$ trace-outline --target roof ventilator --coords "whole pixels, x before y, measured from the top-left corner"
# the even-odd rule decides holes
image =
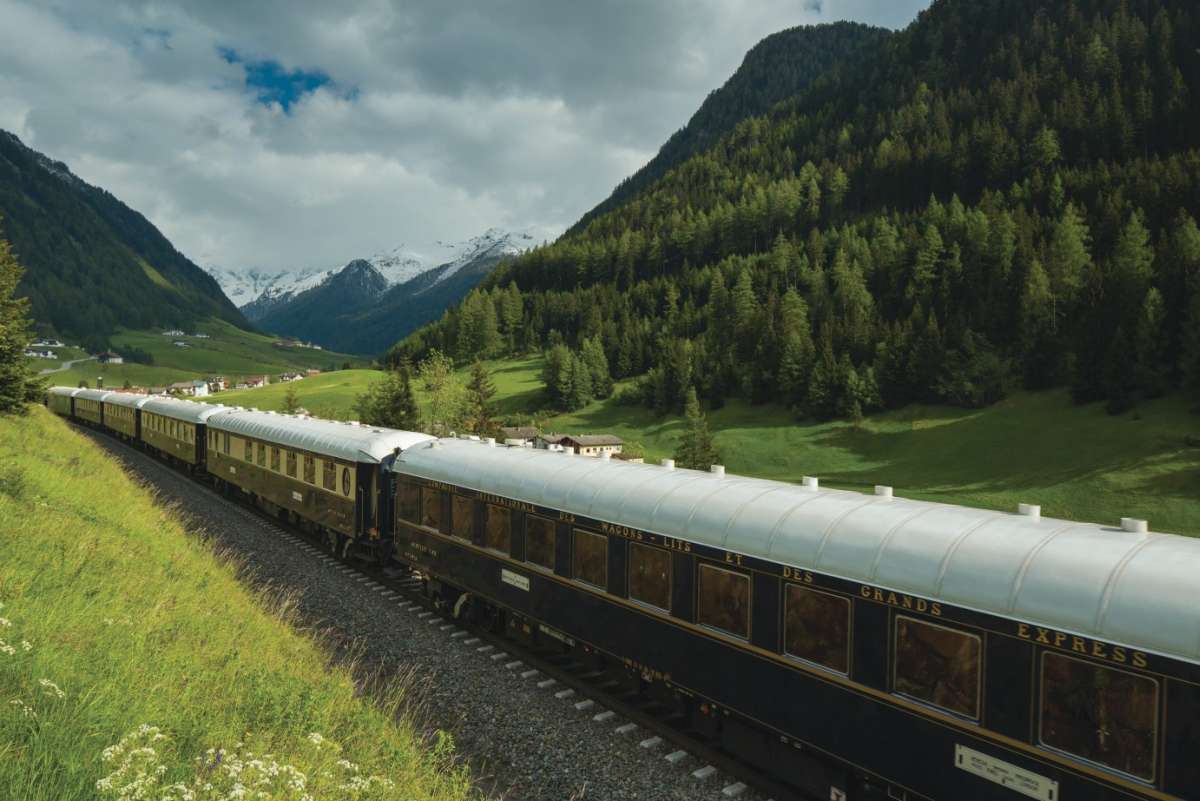
[[[484,441],[488,447],[496,447],[496,441],[494,437],[487,437]]]
[[[1023,503],[1019,503],[1018,508],[1018,515],[1025,516],[1031,518],[1032,521],[1036,522],[1040,520],[1041,510],[1040,505]]]
[[[804,476],[802,478],[802,483],[805,488],[815,491],[819,489],[819,481],[818,477]]]
[[[669,470],[675,470],[675,459],[662,459],[661,465],[665,468]]]
[[[724,465],[716,464],[710,465],[710,472],[714,475],[722,478],[725,474],[725,469]]]
[[[1128,517],[1123,517],[1120,522],[1122,530],[1126,532],[1137,533],[1148,533],[1148,524],[1147,520]]]
[[[893,498],[893,487],[886,485],[874,485],[874,494],[880,498],[889,499]]]

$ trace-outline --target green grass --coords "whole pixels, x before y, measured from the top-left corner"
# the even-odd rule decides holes
[[[1187,445],[1186,437],[1200,435],[1200,418],[1177,396],[1142,404],[1132,413],[1110,417],[1099,404],[1074,406],[1062,390],[1042,393],[1019,393],[988,409],[971,411],[937,406],[917,406],[872,416],[857,429],[845,422],[819,423],[800,421],[782,407],[733,401],[708,415],[721,458],[731,473],[796,482],[804,475],[819,476],[826,485],[868,491],[876,484],[889,484],[902,496],[1011,511],[1021,502],[1039,503],[1045,516],[1115,524],[1122,516],[1146,517],[1154,530],[1200,535],[1200,448]],[[543,430],[567,433],[612,433],[644,446],[648,462],[672,456],[683,425],[681,417],[659,416],[645,408],[600,401],[569,415],[541,412],[540,357],[489,363],[502,416],[511,421],[534,422]],[[330,417],[350,418],[355,395],[379,374],[357,370],[355,377],[334,389],[329,375],[308,386]],[[239,393],[237,403],[279,409],[282,387]]]
[[[380,690],[375,703],[356,691],[355,676],[320,644],[298,630],[285,601],[255,594],[238,582],[236,567],[218,556],[203,538],[187,531],[174,513],[123,472],[115,460],[42,408],[23,418],[0,418],[0,640],[0,796],[28,801],[71,801],[115,797],[137,769],[165,768],[161,783],[213,781],[214,789],[197,793],[197,801],[225,798],[230,786],[228,767],[243,765],[243,781],[265,776],[249,759],[293,766],[308,776],[304,791],[318,798],[395,799],[462,799],[472,796],[465,773],[450,768],[449,749],[424,750],[409,724],[395,715],[399,689]],[[361,776],[386,776],[395,786],[377,784],[359,794],[339,789],[350,773],[335,763],[341,756],[358,765]],[[161,727],[162,740],[147,731],[105,762],[101,752],[144,724]],[[136,744],[156,749],[131,756],[133,767],[106,792],[96,781],[114,773]],[[277,778],[268,787],[270,798],[296,800],[303,791],[282,789]],[[226,749],[220,767],[206,750]],[[314,743],[309,733],[320,732],[329,742]]]
[[[321,374],[294,382],[273,384],[260,389],[231,391],[215,394],[204,400],[214,403],[249,406],[265,410],[281,411],[284,407],[284,399],[289,386],[295,389],[300,406],[319,416],[332,419],[352,419],[355,398],[383,375],[379,370],[355,369]]]

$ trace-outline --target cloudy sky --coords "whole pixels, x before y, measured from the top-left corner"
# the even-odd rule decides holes
[[[464,239],[493,226],[533,231],[540,239],[558,234],[643,163],[737,67],[746,50],[767,34],[793,25],[851,19],[894,28],[905,27],[928,0],[547,0],[368,0],[350,3],[309,0],[33,0],[0,0],[0,126],[145,214],[196,263],[234,269],[327,267],[400,245]]]

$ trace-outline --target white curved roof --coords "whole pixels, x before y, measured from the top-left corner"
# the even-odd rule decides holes
[[[229,407],[189,401],[163,396],[153,396],[141,407],[143,411],[157,414],[167,417],[193,423],[206,423],[210,417],[216,414],[229,411]]]
[[[157,396],[118,392],[113,392],[103,400],[107,404],[111,404],[129,408],[140,408]]]
[[[97,401],[104,401],[106,398],[114,393],[110,390],[88,389],[80,388],[78,392],[73,394],[74,397]]]
[[[51,394],[69,397],[73,397],[79,393],[84,392],[83,388],[76,388],[61,386],[52,386],[47,391]]]
[[[539,450],[499,447],[461,440],[439,440],[435,445],[408,450],[396,461],[396,470],[581,515],[986,612],[1200,663],[1200,606],[1193,597],[1196,578],[1200,573],[1200,539],[1167,534],[1129,532],[1122,529],[942,504],[807,487],[772,481],[568,455]]]
[[[210,421],[209,425],[215,430],[227,431],[349,461],[364,462],[378,462],[398,448],[404,450],[433,438],[425,434],[384,428],[256,411],[233,410]]]

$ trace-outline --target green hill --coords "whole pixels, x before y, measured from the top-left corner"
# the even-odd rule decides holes
[[[779,404],[826,420],[917,402],[982,407],[1014,390],[1069,386],[1076,401],[1105,400],[1115,412],[1181,387],[1200,394],[1200,229],[1194,219],[1200,195],[1200,70],[1195,53],[1200,17],[1185,0],[936,0],[907,30],[890,35],[853,64],[837,65],[768,112],[742,121],[731,133],[556,241],[497,269],[475,294],[391,351],[393,361],[439,349],[461,360],[534,352],[558,341],[578,350],[589,337],[598,340],[617,379],[643,375],[644,398],[661,411],[680,408],[689,385],[715,405],[728,397]]]
[[[819,476],[825,485],[870,492],[874,484],[890,484],[902,496],[1013,512],[1019,502],[1040,503],[1046,516],[1114,524],[1123,516],[1148,518],[1154,530],[1200,535],[1200,507],[1196,489],[1200,484],[1200,421],[1178,397],[1147,402],[1133,412],[1112,416],[1100,404],[1074,405],[1065,390],[1019,393],[980,411],[920,404],[867,417],[859,426],[843,422],[797,423],[792,412],[778,405],[755,406],[737,399],[708,414],[721,458],[731,473],[797,482],[805,475]],[[672,456],[684,422],[678,414],[660,415],[644,407],[624,405],[613,399],[595,401],[571,415],[545,411],[540,375],[543,359],[536,357],[487,363],[497,389],[497,408],[507,422],[536,423],[544,432],[611,433],[644,446],[648,462]],[[354,398],[382,373],[358,369],[307,379],[294,384],[300,404],[326,418],[353,419]],[[215,396],[216,401],[282,410],[285,385]]]
[[[352,772],[337,760],[354,762],[359,777],[383,776],[396,783],[385,797],[440,800],[474,797],[464,772],[451,766],[447,754],[425,751],[413,726],[397,715],[400,688],[382,692],[376,705],[348,666],[332,664],[332,654],[299,628],[279,600],[256,594],[238,582],[238,566],[215,554],[208,540],[188,530],[176,514],[157,503],[152,491],[125,473],[114,459],[40,407],[24,418],[0,418],[0,616],[0,687],[6,710],[0,721],[0,784],[7,799],[54,801],[162,797],[167,784],[212,781],[216,786],[202,796],[240,797],[231,785],[235,777],[274,798],[343,797]],[[225,761],[245,764],[241,774],[212,770],[210,747],[224,749]],[[127,788],[141,770],[147,774],[142,789]],[[131,761],[123,776],[118,770],[127,756]]]
[[[81,181],[66,166],[28,148],[13,134],[0,130],[0,235],[8,240],[26,271],[17,293],[31,298],[31,308],[39,333],[56,335],[98,350],[118,329],[193,328],[198,322],[212,317],[249,329],[249,324],[222,292],[214,279],[178,252],[148,220],[105,191]]]

